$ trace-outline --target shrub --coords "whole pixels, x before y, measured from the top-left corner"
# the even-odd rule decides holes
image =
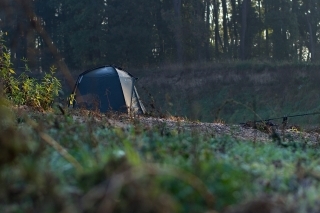
[[[40,82],[34,78],[30,78],[27,74],[27,72],[31,72],[26,65],[25,70],[18,78],[12,67],[11,59],[9,51],[3,43],[0,34],[0,82],[3,88],[3,92],[7,99],[11,100],[13,104],[20,105],[25,105],[33,107],[37,109],[48,110],[52,105],[54,100],[58,95],[59,90],[61,90],[61,84],[59,80],[54,76],[56,68],[51,67],[49,73],[45,73],[44,77],[42,78]]]

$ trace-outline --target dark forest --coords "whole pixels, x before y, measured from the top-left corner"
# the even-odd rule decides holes
[[[84,69],[102,64],[116,64],[123,67],[138,68],[156,67],[160,65],[173,63],[186,64],[201,62],[207,62],[241,60],[270,60],[296,62],[317,62],[320,57],[318,36],[320,28],[319,24],[320,16],[318,8],[320,1],[316,0],[167,0],[96,0],[92,1],[78,0],[1,0],[0,5],[0,28],[13,57],[15,68],[22,67],[21,58],[28,59],[30,66],[40,70],[51,65],[62,59],[70,69]]]

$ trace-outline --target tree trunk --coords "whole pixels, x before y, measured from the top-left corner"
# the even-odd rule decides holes
[[[240,52],[240,58],[241,60],[245,60],[247,56],[246,53],[246,45],[245,38],[246,40],[247,23],[247,19],[248,9],[249,1],[251,0],[243,0],[241,12],[241,29]]]
[[[179,63],[183,63],[183,53],[182,38],[182,34],[181,23],[182,25],[181,16],[181,0],[173,0],[174,8],[175,20],[175,30],[174,34],[175,34],[176,47],[177,53],[176,51],[177,57],[178,64]]]
[[[227,21],[227,13],[228,13],[227,9],[226,0],[222,0],[223,16],[223,44],[224,54],[225,56],[228,52],[229,41],[228,39],[229,35],[228,37]]]
[[[317,23],[319,22],[317,16],[318,16],[317,13],[318,13],[316,7],[317,9],[317,4],[314,0],[310,0],[310,13],[306,16],[308,16],[308,24],[310,36],[310,41],[311,57],[311,61],[313,62],[317,61],[317,47],[316,49],[317,41]]]
[[[210,17],[210,0],[206,0],[206,28],[207,32],[210,33],[210,19],[209,21]],[[209,34],[208,35],[205,39],[206,39],[205,42],[205,58],[206,60],[210,60],[210,38]]]
[[[258,46],[258,49],[259,55],[260,57],[261,49],[261,32],[259,28]],[[258,8],[259,18],[259,22],[262,23],[261,16],[261,0],[258,0]]]
[[[297,37],[293,43],[293,47],[294,59],[298,61],[302,60],[301,59],[299,56],[298,51],[300,47],[300,45],[299,40],[301,39],[300,36],[297,35]],[[299,13],[298,5],[298,1],[296,0],[292,0],[292,13],[295,14],[296,14],[298,20],[298,11]],[[299,29],[299,23],[297,20],[296,25],[297,25],[297,29]]]
[[[265,33],[265,54],[267,58],[268,60],[269,58],[269,35],[268,26],[266,26]],[[268,6],[266,2],[264,6],[265,8],[264,7],[265,11],[265,16],[267,15],[268,11]]]
[[[312,24],[310,19],[311,19],[309,14],[305,15],[307,16],[307,21],[309,33],[309,49],[311,56],[311,61],[313,62],[315,59],[315,48],[313,35],[313,31]]]
[[[231,1],[232,15],[233,35],[231,35],[235,38],[233,38],[234,42],[233,47],[233,57],[236,58],[238,57],[238,35],[237,24],[238,26],[237,19],[236,2],[235,0],[229,0]],[[231,30],[230,31],[231,33]]]
[[[303,44],[304,46],[303,41],[303,40],[302,36],[299,36],[299,56],[298,56],[300,61],[303,61],[303,50],[302,52],[303,49]]]
[[[219,32],[219,19],[218,10],[218,6],[217,1],[219,0],[213,0],[213,5],[214,3],[213,7],[214,19],[215,28],[214,26],[215,32],[215,54],[216,58],[219,58],[220,57],[219,46],[220,35]]]

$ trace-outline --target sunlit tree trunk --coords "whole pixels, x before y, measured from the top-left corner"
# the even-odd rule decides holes
[[[303,47],[304,43],[303,45],[303,40],[302,36],[299,36],[299,56],[298,56],[300,61],[303,61]]]
[[[308,9],[306,13],[306,17],[309,35],[309,49],[311,56],[311,58],[310,58],[312,62],[316,61],[316,44],[315,40],[316,36],[316,24],[313,24],[318,22],[317,19],[318,19],[316,16],[317,13],[315,9],[316,7],[316,3],[313,1],[315,0],[309,0],[307,5]]]
[[[209,32],[207,37],[205,41],[205,56],[206,60],[209,60],[210,58],[210,20],[211,22],[210,17],[210,0],[206,0],[206,30]]]
[[[310,14],[307,14],[306,16],[307,20],[307,24],[309,33],[309,49],[311,56],[311,61],[315,61],[315,48],[314,39],[313,32],[313,28],[311,20]]]

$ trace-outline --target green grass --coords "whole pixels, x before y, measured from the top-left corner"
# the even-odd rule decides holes
[[[300,212],[318,212],[320,170],[319,161],[319,148],[315,145],[302,146],[298,140],[293,146],[285,148],[269,143],[236,140],[230,136],[214,137],[194,131],[181,133],[175,131],[163,130],[162,126],[147,128],[137,121],[133,121],[127,128],[116,128],[108,124],[104,118],[98,122],[88,115],[84,123],[75,122],[70,115],[61,116],[54,112],[42,114],[33,112],[11,114],[11,109],[1,105],[0,116],[1,125],[0,136],[1,155],[0,162],[0,209],[4,212],[98,212],[102,210],[109,212],[205,212],[211,210],[226,212],[229,207],[267,196],[275,200],[280,199],[284,201],[284,208],[292,208]]]
[[[279,62],[265,61],[233,61],[229,62],[221,62],[180,66],[162,67],[155,69],[147,69],[133,70],[132,73],[140,78],[137,84],[138,92],[147,108],[152,110],[149,106],[151,102],[161,113],[187,117],[192,120],[199,120],[205,122],[212,122],[218,117],[228,123],[239,123],[254,119],[254,115],[248,108],[256,112],[263,119],[314,112],[319,112],[320,98],[318,94],[320,76],[318,71],[320,64]],[[319,116],[306,116],[302,117],[298,117],[289,120],[290,124],[294,124],[306,127],[319,124]],[[232,103],[224,104],[226,101],[231,99],[243,105]],[[273,122],[281,123],[281,119]]]

